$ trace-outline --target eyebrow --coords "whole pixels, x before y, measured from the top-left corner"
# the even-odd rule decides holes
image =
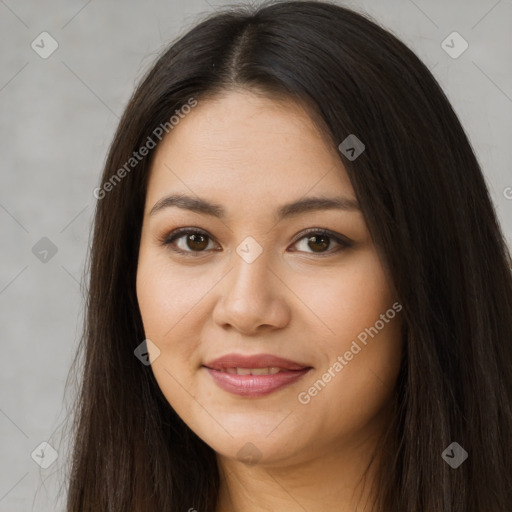
[[[308,212],[322,210],[330,210],[335,209],[349,211],[360,211],[359,203],[355,200],[344,196],[336,197],[308,197],[289,203],[283,205],[277,209],[276,214],[278,220]],[[176,207],[189,210],[198,213],[213,216],[220,219],[225,219],[227,215],[225,209],[220,205],[201,198],[196,198],[180,194],[174,194],[162,198],[153,206],[149,214],[151,216],[169,207]]]

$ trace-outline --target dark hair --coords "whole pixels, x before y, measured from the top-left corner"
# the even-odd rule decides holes
[[[403,307],[404,352],[396,388],[394,417],[382,446],[385,471],[378,471],[379,512],[503,512],[512,508],[512,263],[480,168],[469,141],[445,94],[426,66],[401,41],[367,17],[335,4],[313,1],[294,1],[251,6],[237,6],[209,15],[164,51],[139,85],[128,104],[111,145],[101,181],[102,187],[173,113],[193,97],[200,102],[219,93],[241,87],[271,98],[288,97],[305,105],[327,138],[336,147],[352,133],[365,144],[365,151],[354,161],[340,153],[373,239]],[[89,268],[90,280],[84,331],[79,351],[84,356],[82,382],[74,413],[73,442],[67,512],[128,511],[215,511],[220,479],[214,451],[181,420],[163,396],[150,368],[134,357],[134,350],[145,338],[135,288],[139,242],[152,152],[97,202]],[[455,440],[470,456],[457,470],[444,463],[440,453]]]

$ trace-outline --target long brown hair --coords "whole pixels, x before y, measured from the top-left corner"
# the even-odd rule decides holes
[[[119,124],[101,177],[89,264],[90,276],[83,336],[72,370],[82,378],[74,407],[67,512],[215,511],[220,480],[214,451],[192,432],[166,401],[150,369],[134,356],[134,349],[145,339],[135,289],[138,252],[147,183],[153,152],[126,168],[131,158],[175,112],[193,98],[200,102],[219,92],[240,86],[273,97],[279,94],[307,103],[326,136],[336,147],[351,133],[363,141],[366,150],[353,162],[340,152],[375,244],[389,272],[403,308],[405,349],[396,391],[395,416],[384,443],[386,471],[379,473],[379,510],[387,512],[502,512],[512,510],[512,263],[479,165],[455,112],[428,68],[398,39],[369,18],[335,4],[313,1],[287,1],[257,6],[230,7],[205,18],[162,53],[136,89]],[[453,442],[459,443],[470,456],[457,470],[449,466],[440,455]]]

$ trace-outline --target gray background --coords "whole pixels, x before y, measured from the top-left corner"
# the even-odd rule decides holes
[[[81,332],[84,300],[83,273],[95,200],[92,191],[97,185],[114,129],[133,88],[162,46],[191,27],[199,15],[225,3],[195,1],[49,1],[45,2],[0,0],[0,215],[2,258],[0,269],[0,319],[2,355],[0,365],[0,511],[64,511],[65,490],[63,486],[66,453],[61,427],[73,394],[73,386],[64,387]],[[512,184],[511,159],[512,117],[512,0],[394,0],[390,1],[368,0],[342,4],[367,13],[407,44],[429,66],[449,97],[470,139],[485,174],[509,245],[512,240]],[[49,32],[60,46],[47,60],[40,57],[30,46],[43,30]],[[440,45],[451,32],[458,31],[470,45],[460,57],[453,59]],[[54,464],[43,470],[30,455],[45,440],[60,453]],[[58,250],[43,263],[31,249],[43,237],[49,238]]]

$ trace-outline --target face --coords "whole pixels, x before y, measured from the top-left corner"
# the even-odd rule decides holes
[[[192,430],[221,456],[270,463],[285,460],[301,460],[366,440],[382,428],[382,417],[393,394],[401,355],[400,308],[378,255],[338,152],[326,142],[304,110],[295,103],[265,99],[240,89],[198,103],[171,131],[156,150],[148,183],[137,273],[137,295],[154,375],[168,402]],[[172,194],[182,199],[161,201]]]

